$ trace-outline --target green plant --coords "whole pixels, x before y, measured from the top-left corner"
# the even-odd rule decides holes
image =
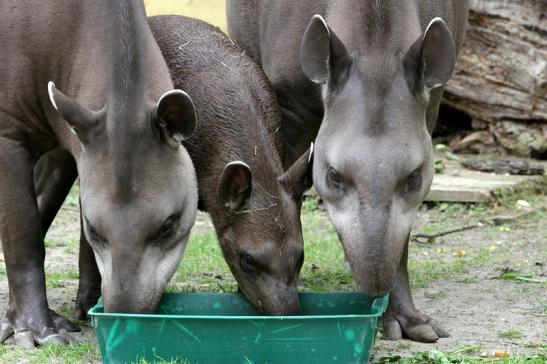
[[[499,332],[498,335],[499,337],[509,339],[521,339],[523,336],[522,332],[521,332],[517,330],[511,329],[503,332]]]

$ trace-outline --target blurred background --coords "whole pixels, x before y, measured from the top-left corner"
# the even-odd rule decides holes
[[[178,14],[198,18],[220,27],[226,33],[225,0],[144,0],[148,16],[167,14]]]

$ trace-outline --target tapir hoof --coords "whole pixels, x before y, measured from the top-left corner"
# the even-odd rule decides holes
[[[75,318],[78,320],[84,321],[88,319],[87,313],[97,302],[100,296],[100,292],[97,294],[91,294],[90,297],[85,298],[81,298],[80,295],[77,297],[75,305]]]
[[[75,332],[80,331],[80,327],[64,317],[50,310],[49,313],[51,319],[54,324],[55,328],[45,327],[39,333],[35,330],[31,330],[25,327],[15,330],[13,326],[10,322],[3,323],[0,328],[0,343],[4,343],[8,339],[14,335],[14,341],[17,346],[28,349],[34,348],[36,344],[40,345],[49,344],[70,344],[76,340],[67,332]]]
[[[57,330],[63,330],[67,332],[80,332],[81,328],[70,320],[61,315],[57,314],[54,310],[50,310],[50,316],[54,323]]]
[[[418,311],[410,313],[403,313],[387,312],[383,318],[383,327],[386,338],[390,340],[399,340],[404,337],[415,341],[424,342],[435,342],[440,338],[444,338],[449,336],[449,333],[444,330],[434,319]]]

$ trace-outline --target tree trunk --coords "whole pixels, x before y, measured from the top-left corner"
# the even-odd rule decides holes
[[[472,0],[465,42],[459,56],[454,75],[447,85],[443,101],[451,107],[464,112],[473,118],[476,125],[487,125],[494,136],[503,134],[506,139],[508,124],[525,123],[520,127],[536,129],[532,134],[541,139],[534,148],[524,148],[520,146],[516,149],[519,154],[541,154],[547,152],[547,0]],[[511,147],[512,142],[505,140],[504,147]],[[504,131],[496,130],[503,124]]]

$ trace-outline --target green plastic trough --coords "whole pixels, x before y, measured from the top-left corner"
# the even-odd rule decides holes
[[[148,363],[168,362],[173,361],[192,364],[212,364],[315,363],[365,363],[369,361],[378,327],[378,320],[386,309],[388,301],[387,296],[372,298],[356,292],[332,292],[328,293],[300,293],[300,299],[302,311],[300,316],[261,316],[242,295],[235,293],[180,293],[163,295],[157,314],[120,314],[103,312],[102,300],[89,311],[104,363],[137,363],[144,358]]]

